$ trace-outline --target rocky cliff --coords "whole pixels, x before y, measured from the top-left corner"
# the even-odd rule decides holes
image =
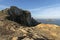
[[[14,6],[10,6],[12,7],[5,9],[1,11],[0,12],[0,40],[60,40],[60,26],[52,24],[41,24],[43,23],[39,24],[34,18],[31,17],[31,13],[29,11],[20,9]]]

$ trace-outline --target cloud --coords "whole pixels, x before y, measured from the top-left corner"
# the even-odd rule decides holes
[[[32,12],[32,16],[35,18],[50,18],[55,19],[56,18],[60,19],[60,6],[59,5],[57,6],[58,5],[54,5],[52,6],[42,7],[29,10]]]

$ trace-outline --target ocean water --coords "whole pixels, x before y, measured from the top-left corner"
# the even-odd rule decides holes
[[[37,21],[42,23],[49,24],[55,24],[60,26],[60,19],[37,19]]]

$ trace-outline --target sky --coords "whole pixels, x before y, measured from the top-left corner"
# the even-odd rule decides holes
[[[21,8],[25,10],[29,10],[31,13],[32,17],[37,18],[41,19],[39,18],[46,19],[60,19],[60,0],[0,0],[0,10],[2,10],[6,8],[9,8],[11,6],[18,6],[16,7]]]

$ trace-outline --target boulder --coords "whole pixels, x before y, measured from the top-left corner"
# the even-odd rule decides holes
[[[34,20],[31,16],[31,13],[29,11],[20,9],[15,6],[11,6],[8,10],[7,13],[8,11],[9,19],[11,20],[19,23],[26,26],[33,26],[38,24],[38,22]]]

